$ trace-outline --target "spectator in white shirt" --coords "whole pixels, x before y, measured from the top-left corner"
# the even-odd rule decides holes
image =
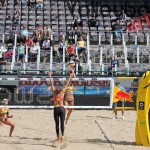
[[[49,38],[47,37],[43,42],[43,43],[42,47],[46,50],[50,50],[51,43],[50,42]]]

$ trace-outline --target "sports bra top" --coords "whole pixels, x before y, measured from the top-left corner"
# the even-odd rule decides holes
[[[63,101],[64,97],[63,97],[58,94],[54,99],[54,101],[57,101],[57,99],[60,99],[60,101]]]
[[[3,107],[5,108],[1,108],[0,111],[0,115],[7,114],[9,112],[9,108]]]
[[[66,92],[68,92],[73,91],[73,87],[72,86],[68,86],[66,90]]]

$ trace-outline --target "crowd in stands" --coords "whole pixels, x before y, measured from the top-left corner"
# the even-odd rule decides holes
[[[77,15],[73,21],[69,31],[68,30],[65,36],[66,37],[61,37],[60,40],[59,44],[58,49],[54,49],[54,44],[55,44],[51,36],[53,33],[49,25],[43,27],[38,24],[36,24],[34,33],[31,36],[28,31],[28,27],[25,25],[22,26],[20,31],[20,21],[21,13],[20,11],[16,9],[13,18],[9,17],[11,16],[6,16],[11,19],[12,18],[13,28],[12,34],[13,36],[17,35],[16,59],[16,61],[19,61],[24,62],[25,60],[26,46],[28,49],[29,59],[29,62],[36,61],[37,61],[38,49],[39,45],[41,50],[49,51],[51,50],[51,47],[53,47],[53,51],[54,56],[57,55],[60,59],[58,60],[62,61],[63,47],[65,47],[66,59],[65,61],[67,62],[71,60],[77,60],[80,55],[84,52],[85,56],[86,54],[87,45],[85,40],[86,34],[82,27],[84,27],[82,17],[81,19],[79,15]],[[113,31],[114,38],[121,38],[121,34],[123,31],[127,31],[130,36],[130,32],[138,34],[138,29],[133,19],[129,24],[127,24],[126,19],[126,15],[123,9],[120,13],[119,11],[116,21],[117,22],[113,24],[112,29],[111,28],[107,31]],[[88,26],[90,31],[91,30],[93,26],[98,32],[98,29],[101,25],[101,20],[96,18],[95,14],[93,14],[91,19],[88,22]],[[27,5],[33,8],[35,8],[41,10],[43,9],[43,0],[36,0],[36,4],[34,0],[28,0]],[[3,7],[6,3],[6,1],[5,0],[1,0],[1,4]],[[20,0],[15,0],[15,5],[20,5]],[[121,24],[122,22],[126,24],[126,28],[124,29],[123,29]],[[1,58],[0,62],[4,63],[2,57]],[[75,34],[77,37],[77,43],[75,40]],[[76,51],[76,46],[77,48],[77,54]]]

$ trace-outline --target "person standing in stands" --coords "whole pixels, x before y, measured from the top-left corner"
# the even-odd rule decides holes
[[[126,18],[127,16],[124,11],[125,10],[122,10],[119,16],[120,23],[121,22],[126,22]]]
[[[79,15],[78,15],[76,19],[72,22],[74,29],[77,27],[81,27],[82,28],[83,27],[83,23]]]
[[[89,20],[89,29],[92,27],[96,27],[98,30],[98,22],[94,15],[93,14],[92,19]]]

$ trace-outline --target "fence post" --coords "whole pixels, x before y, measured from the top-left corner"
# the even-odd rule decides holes
[[[26,44],[26,53],[25,58],[25,62],[28,62],[28,46]]]
[[[67,47],[63,46],[63,76],[65,73],[65,48]]]
[[[140,63],[139,60],[139,47],[137,47],[137,63],[139,64]]]
[[[87,35],[87,62],[89,65],[90,55],[90,51],[89,38],[89,32]]]
[[[148,34],[147,36],[147,45],[149,45],[149,41],[150,37]]]
[[[14,45],[16,48],[17,44],[17,34],[15,34],[15,38]]]
[[[38,46],[38,50],[37,61],[37,71],[38,69],[39,70],[39,66],[40,62],[40,46]],[[38,72],[39,75],[39,71]]]
[[[91,61],[90,59],[88,64],[89,68],[89,75],[91,75]]]
[[[135,45],[137,45],[137,34],[135,37]]]
[[[102,66],[102,75],[104,75],[104,64],[102,64],[101,68]]]
[[[99,31],[99,45],[101,45],[101,35]]]
[[[115,64],[115,73],[117,76],[117,64]]]
[[[76,75],[78,75],[78,63],[76,63]]]
[[[3,32],[2,39],[2,43],[5,43],[5,34]]]
[[[52,71],[53,58],[53,47],[51,45],[50,58],[50,71]]]
[[[16,55],[16,48],[17,47],[13,46],[13,53],[12,57],[11,70],[11,74],[13,69],[14,68],[14,64]]]
[[[125,41],[124,34],[122,34],[122,45],[124,45]]]
[[[113,45],[113,34],[111,34],[110,39],[110,45]]]
[[[103,47],[102,46],[98,46],[100,47],[100,58],[99,63],[100,61],[100,67],[102,64],[102,59],[103,51]]]

